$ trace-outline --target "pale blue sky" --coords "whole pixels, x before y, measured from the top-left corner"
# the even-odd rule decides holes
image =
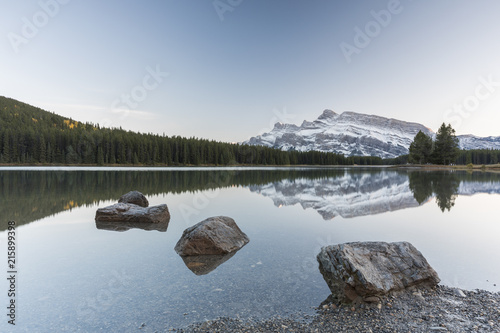
[[[12,1],[0,0],[0,95],[11,97],[74,119],[139,131],[201,137],[226,141],[241,141],[271,128],[275,120],[301,124],[303,119],[314,120],[326,107],[340,113],[347,110],[418,122],[436,130],[443,121],[451,122],[459,134],[500,135],[500,2],[496,0],[459,1],[445,0],[336,1],[316,0],[202,0],[126,1],[68,0]]]

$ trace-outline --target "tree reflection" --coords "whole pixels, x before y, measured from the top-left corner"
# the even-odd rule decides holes
[[[409,174],[409,186],[415,198],[419,204],[421,204],[429,199],[434,194],[436,198],[436,202],[443,213],[446,210],[450,211],[455,204],[455,200],[458,195],[460,180],[459,176],[453,171],[436,172],[422,171],[415,171],[410,173]]]

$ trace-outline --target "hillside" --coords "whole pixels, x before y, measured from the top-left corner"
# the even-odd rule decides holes
[[[307,164],[324,165],[353,164],[353,160],[338,154],[319,152],[288,152],[260,146],[252,146],[226,143],[203,139],[163,136],[155,134],[143,134],[116,128],[101,128],[97,125],[69,119],[13,99],[0,96],[0,164],[42,164],[135,165],[238,165],[242,164],[261,165],[284,165]]]

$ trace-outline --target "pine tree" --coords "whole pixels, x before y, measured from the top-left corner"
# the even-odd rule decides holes
[[[459,146],[458,139],[455,134],[455,130],[451,126],[450,124],[446,126],[443,122],[436,135],[436,138],[434,146],[433,155],[434,162],[438,164],[448,165],[454,162],[458,156],[459,152]]]
[[[410,163],[426,164],[430,161],[430,157],[432,152],[432,139],[421,131],[419,131],[415,137],[409,148],[409,159]]]

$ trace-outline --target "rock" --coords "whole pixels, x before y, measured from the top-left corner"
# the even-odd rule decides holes
[[[248,236],[241,231],[232,218],[223,216],[209,218],[185,230],[175,247],[175,251],[181,256],[204,255],[223,255],[240,249],[249,242]]]
[[[157,223],[152,223],[130,222],[122,222],[118,223],[115,221],[111,222],[107,221],[100,221],[96,220],[96,225],[97,229],[112,231],[118,232],[122,232],[127,231],[131,229],[140,229],[144,230],[149,231],[155,230],[161,232],[166,232],[168,227],[169,222],[168,220]]]
[[[458,297],[465,298],[466,296],[464,292],[460,289],[456,288],[453,289],[453,294]]]
[[[121,196],[118,202],[121,203],[125,203],[134,204],[143,207],[148,207],[149,203],[147,199],[141,192],[137,191],[131,191]]]
[[[437,274],[418,250],[408,242],[389,243],[379,242],[355,242],[323,247],[317,257],[320,270],[333,295],[342,301],[355,301],[365,297],[382,296],[392,292],[402,291],[409,287],[414,286],[435,287],[440,280]]]
[[[376,303],[380,302],[380,298],[375,296],[368,296],[370,297],[366,297],[362,300],[365,302],[370,303]]]
[[[190,269],[194,274],[199,275],[206,275],[214,270],[223,263],[230,259],[238,251],[234,251],[228,254],[220,255],[203,255],[181,256],[188,269]]]
[[[170,219],[170,215],[166,204],[149,207],[143,207],[133,204],[118,203],[113,205],[98,209],[95,218],[96,222],[117,222],[140,223],[168,223]]]

